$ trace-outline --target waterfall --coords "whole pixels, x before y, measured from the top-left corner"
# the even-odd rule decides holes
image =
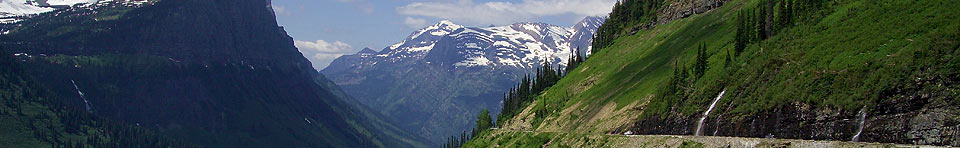
[[[726,90],[724,89],[713,101],[709,107],[703,114],[703,115],[698,122],[698,124],[697,128],[695,132],[695,136],[702,136],[701,130],[702,130],[703,123],[718,102],[723,96],[724,95]]]
[[[83,101],[85,105],[85,107],[88,112],[92,112],[91,109],[91,107],[88,100],[86,99],[85,98],[84,93],[80,91],[80,90],[74,80],[71,80],[71,82],[75,88],[77,92]]]
[[[720,127],[720,120],[722,116],[722,113],[716,120],[716,125],[715,123],[716,127],[714,132],[713,132],[712,136],[716,136],[718,134]]]
[[[866,108],[864,108],[860,110],[858,114],[859,116],[859,126],[857,131],[855,135],[853,136],[851,141],[856,142],[858,141],[861,134],[863,130],[865,122],[866,112],[865,113]]]

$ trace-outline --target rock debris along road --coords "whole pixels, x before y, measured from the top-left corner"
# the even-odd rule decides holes
[[[706,148],[737,147],[781,147],[785,145],[792,148],[806,148],[810,147],[815,148],[885,148],[889,147],[932,148],[942,148],[938,146],[879,143],[857,142],[843,141],[822,141],[812,140],[790,139],[762,138],[732,137],[710,136],[674,135],[638,135],[598,134],[596,135],[610,137],[616,146],[632,146],[641,147],[653,145],[656,146],[678,147],[677,143],[669,143],[670,141],[679,142],[680,145],[685,141],[690,141],[700,143]],[[554,133],[559,136],[563,136],[567,134],[574,135],[585,135],[579,134],[563,132],[542,132],[527,130],[493,129],[490,130],[505,132],[535,133]]]

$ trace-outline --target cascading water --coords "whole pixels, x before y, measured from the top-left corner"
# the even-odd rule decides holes
[[[703,123],[718,102],[723,96],[725,94],[726,90],[724,89],[713,101],[709,107],[703,114],[703,115],[698,122],[698,124],[697,128],[695,132],[695,136],[702,136],[701,130],[702,130]]]
[[[720,121],[721,117],[719,115],[717,119],[716,120],[716,124],[715,122],[716,127],[714,132],[713,132],[712,136],[716,136],[718,134],[720,127]]]
[[[866,113],[865,108],[863,109],[861,109],[858,114],[859,116],[859,125],[858,129],[856,133],[852,138],[851,141],[856,142],[858,141],[863,130],[865,122]]]
[[[79,87],[77,85],[74,80],[71,80],[71,82],[75,88],[79,95],[83,101],[85,105],[85,107],[88,112],[92,112],[91,109],[91,107],[88,100],[86,99],[85,98],[84,93],[80,91]]]

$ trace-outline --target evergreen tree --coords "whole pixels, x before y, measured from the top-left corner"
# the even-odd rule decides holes
[[[746,17],[745,15],[742,11],[738,13],[737,29],[736,27],[735,42],[734,48],[735,54],[733,54],[738,56],[738,55],[743,52],[743,51],[746,47],[748,41],[747,36]]]
[[[488,110],[487,109],[483,109],[478,116],[477,123],[477,128],[480,129],[488,129],[492,127],[493,127],[493,122]]]
[[[730,64],[731,64],[733,60],[733,56],[728,48],[727,47],[726,54],[727,54],[725,60],[725,66],[730,66]]]
[[[777,21],[777,26],[776,33],[785,28],[792,25],[793,13],[792,7],[791,0],[783,0],[776,6],[778,6]]]
[[[470,141],[469,140],[465,131],[462,131],[461,135],[460,136],[460,141],[461,141],[458,145],[457,147],[462,147],[465,142],[466,144],[466,141]]]
[[[478,115],[476,122],[476,127],[471,134],[472,135],[478,135],[483,131],[493,127],[493,124],[492,119],[487,109],[483,109]]]
[[[710,55],[706,52],[706,44],[702,44],[698,47],[697,52],[697,56],[694,65],[693,69],[694,77],[698,79],[704,75],[708,67],[708,61],[707,61]]]
[[[768,4],[767,0],[761,0],[761,3],[757,6],[759,7],[758,16],[756,19],[756,27],[757,31],[756,33],[757,39],[762,40],[766,39],[768,34],[767,33],[767,13],[767,7],[764,7]]]
[[[579,67],[580,64],[585,61],[584,56],[583,57],[579,48],[577,48],[573,54],[569,57],[567,67],[563,70],[564,74],[568,74],[578,67]]]

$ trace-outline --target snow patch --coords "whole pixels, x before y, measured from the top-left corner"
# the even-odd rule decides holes
[[[34,1],[24,0],[2,0],[0,3],[0,17],[21,16],[31,14],[37,14],[52,11],[56,8],[47,7],[43,7],[39,6],[40,4]]]
[[[46,3],[47,3],[54,6],[59,6],[57,5],[64,6],[71,6],[77,4],[83,3],[84,4],[95,3],[99,0],[47,0]]]
[[[471,57],[464,61],[459,62],[454,64],[456,66],[466,67],[481,66],[486,66],[492,63],[490,60],[485,57],[481,56],[476,56],[478,57]]]
[[[435,30],[437,31],[430,32],[430,34],[436,36],[440,36],[445,35],[450,33],[450,32],[443,30]]]
[[[429,51],[437,44],[433,43],[435,44],[431,44],[427,46],[416,47],[408,48],[407,51],[410,52],[424,52]]]
[[[482,49],[477,43],[466,43],[465,46],[467,48]]]

